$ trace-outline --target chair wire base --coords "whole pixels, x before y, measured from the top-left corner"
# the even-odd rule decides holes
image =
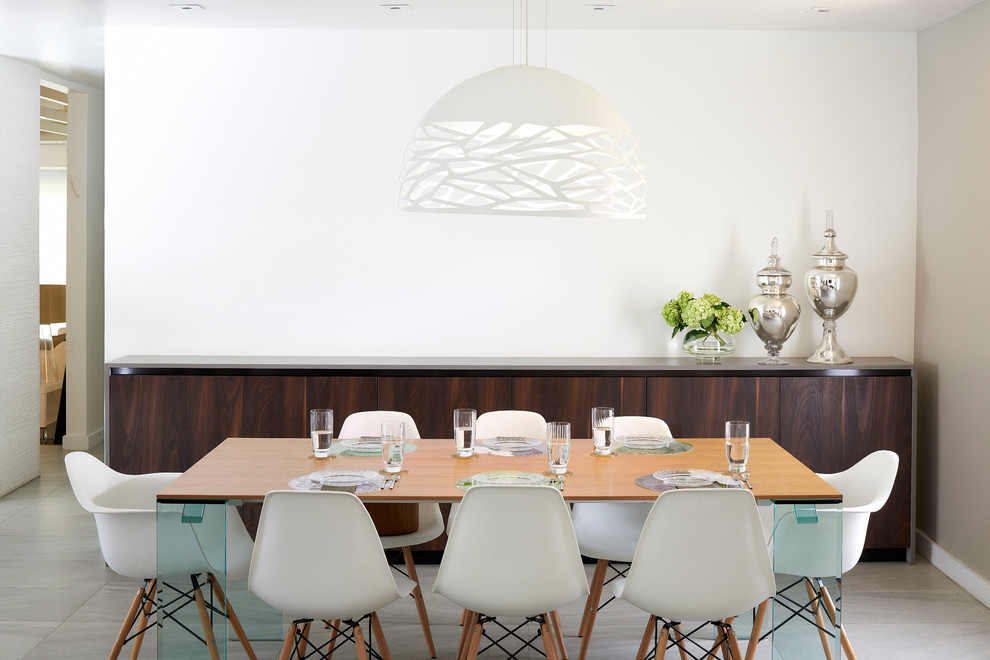
[[[836,625],[835,618],[826,605],[826,597],[827,589],[820,578],[801,577],[777,592],[774,597],[774,602],[792,613],[760,637],[760,642],[769,637],[795,618],[800,618],[818,629],[819,634],[834,638]],[[803,583],[808,591],[810,600],[803,604],[786,595],[786,592]],[[831,629],[825,626],[822,611],[826,614],[832,627]],[[837,614],[841,612],[841,607],[838,607],[841,595],[835,602]]]
[[[718,659],[717,651],[721,649],[724,660],[741,660],[734,630],[731,624],[732,619],[705,622],[685,634],[681,629],[681,623],[657,617],[651,617],[650,623],[653,624],[653,644],[649,653],[640,657],[644,660],[655,660],[663,657],[667,649],[677,648],[682,657],[686,655],[696,660],[703,660],[707,658]],[[691,637],[709,625],[715,626],[717,635],[711,649],[707,648]],[[693,651],[700,651],[702,655],[694,655]],[[657,624],[662,622],[662,626]]]
[[[309,639],[310,625],[314,619],[305,618],[297,619],[292,622],[285,641],[286,647],[292,639],[292,650],[287,656],[284,651],[280,658],[292,658],[303,660],[314,657],[324,660],[331,657],[341,644],[350,642],[364,647],[368,657],[374,660],[385,660],[388,656],[388,650],[383,636],[380,631],[375,613],[370,613],[356,620],[323,620],[325,627],[331,631],[329,641],[318,646]],[[376,651],[372,645],[378,628],[378,643],[383,655]],[[369,621],[368,637],[365,638],[361,623]]]
[[[478,650],[479,655],[495,647],[506,654],[506,660],[515,660],[519,657],[519,653],[527,649],[532,649],[544,657],[548,657],[545,651],[533,643],[541,637],[540,628],[551,623],[541,614],[534,616],[528,616],[524,621],[514,628],[510,628],[494,617],[483,614],[479,614],[478,623],[481,627],[481,636],[489,642],[488,646]],[[536,623],[538,632],[528,639],[519,635],[519,631],[531,623]],[[510,638],[515,638],[524,644],[513,652],[502,646],[502,642]],[[497,639],[491,636],[485,628],[485,623],[493,623],[505,633]]]
[[[145,632],[152,628],[164,628],[164,622],[169,621],[180,627],[208,648],[212,658],[218,651],[212,628],[214,615],[227,616],[249,658],[257,659],[232,609],[229,605],[215,576],[208,574],[206,584],[200,582],[200,574],[191,574],[190,578],[191,588],[184,589],[167,582],[149,578],[145,579],[134,599],[109,656],[110,660],[116,660],[123,646],[133,641],[132,657],[138,657]],[[175,614],[194,602],[198,608],[200,621],[203,628],[202,635],[177,618]],[[203,597],[202,586],[209,587],[209,600]],[[169,601],[164,600],[166,591],[175,592]],[[221,608],[213,604],[214,594],[220,602]],[[136,625],[138,629],[129,635]]]

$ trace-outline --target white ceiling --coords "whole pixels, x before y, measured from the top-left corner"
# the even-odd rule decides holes
[[[432,28],[507,28],[512,26],[513,0],[396,0],[408,8],[400,10],[388,8],[387,0],[197,0],[204,10],[180,10],[171,8],[182,0],[0,0],[0,53],[38,65],[64,78],[96,87],[103,87],[103,26],[195,27],[200,28],[358,28],[407,29]],[[739,29],[752,30],[903,31],[914,32],[932,26],[984,0],[547,0],[547,21],[551,28]],[[591,5],[608,5],[605,11],[592,10]]]

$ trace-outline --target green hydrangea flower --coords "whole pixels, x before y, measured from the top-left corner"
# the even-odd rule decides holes
[[[700,299],[705,301],[714,308],[720,304],[721,304],[722,300],[719,296],[712,294],[706,294],[702,295]]]
[[[731,307],[722,307],[715,311],[718,329],[723,332],[732,335],[740,333],[744,326],[744,319],[741,311]]]
[[[677,299],[678,304],[681,310],[694,298],[694,293],[686,291],[681,291]]]
[[[662,311],[662,315],[667,324],[672,327],[676,327],[682,324],[681,308],[677,300],[672,300],[665,304]]]
[[[690,301],[682,307],[681,314],[685,325],[694,328],[701,328],[704,321],[714,313],[712,305],[707,301],[703,299],[695,299]]]

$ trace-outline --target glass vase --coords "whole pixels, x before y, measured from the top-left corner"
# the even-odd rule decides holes
[[[721,334],[721,340],[714,335],[710,334],[690,341],[684,341],[683,350],[694,356],[699,364],[721,364],[721,358],[731,355],[735,352],[735,341],[733,335]]]

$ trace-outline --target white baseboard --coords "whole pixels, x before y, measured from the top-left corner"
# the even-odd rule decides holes
[[[87,451],[103,442],[103,428],[83,436],[66,434],[63,438],[63,449],[67,451]]]
[[[978,600],[990,608],[990,581],[972,570],[953,555],[933,541],[925,534],[919,531],[916,534],[916,544],[917,552],[931,562],[933,566],[957,583]]]

